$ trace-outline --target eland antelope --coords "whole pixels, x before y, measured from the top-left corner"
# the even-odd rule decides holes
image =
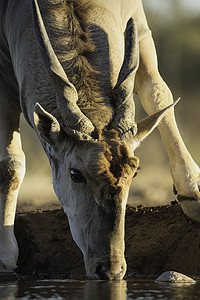
[[[134,155],[134,151],[141,141],[148,136],[161,120],[159,130],[169,154],[172,178],[180,203],[185,214],[196,221],[200,221],[199,190],[199,168],[188,152],[179,134],[174,115],[174,104],[171,92],[159,74],[154,43],[145,16],[141,0],[37,0],[0,0],[0,7],[0,272],[10,272],[16,268],[18,253],[18,247],[13,231],[17,197],[25,172],[25,157],[21,147],[19,121],[21,112],[37,134],[51,165],[54,190],[68,218],[73,238],[83,253],[86,271],[89,278],[112,279],[122,279],[126,271],[126,264],[124,256],[124,227],[126,203],[131,182],[138,169],[139,161]],[[143,106],[149,116],[136,124],[133,91],[139,95]]]

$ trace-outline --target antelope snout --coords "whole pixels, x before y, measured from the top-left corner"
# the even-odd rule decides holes
[[[95,273],[95,277],[98,279],[109,280],[122,280],[126,272],[126,262],[124,261],[122,262],[112,262],[112,264],[104,262],[102,264],[101,262],[96,265]]]

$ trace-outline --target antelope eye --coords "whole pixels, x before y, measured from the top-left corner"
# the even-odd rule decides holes
[[[138,169],[137,168],[134,174],[133,177],[134,179],[137,175],[140,168],[139,166]]]
[[[86,179],[85,178],[81,173],[79,170],[71,168],[70,171],[70,175],[72,180],[77,183],[86,183]]]

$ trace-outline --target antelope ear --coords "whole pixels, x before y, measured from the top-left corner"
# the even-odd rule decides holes
[[[59,123],[55,117],[43,109],[41,105],[37,102],[35,105],[34,112],[34,121],[38,134],[41,138],[44,141],[52,146],[55,146],[59,136],[60,132],[60,127]]]
[[[164,116],[177,104],[180,99],[179,97],[179,99],[169,106],[162,110],[150,116],[149,116],[142,120],[137,123],[137,132],[135,136],[134,137],[134,148],[137,148],[142,141],[156,128]]]

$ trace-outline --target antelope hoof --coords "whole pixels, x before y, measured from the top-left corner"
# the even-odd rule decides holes
[[[185,199],[180,202],[183,212],[190,218],[195,221],[200,223],[200,200],[195,200]]]
[[[0,271],[0,281],[15,281],[19,280],[19,279],[18,275],[13,271],[12,270],[8,271]]]

